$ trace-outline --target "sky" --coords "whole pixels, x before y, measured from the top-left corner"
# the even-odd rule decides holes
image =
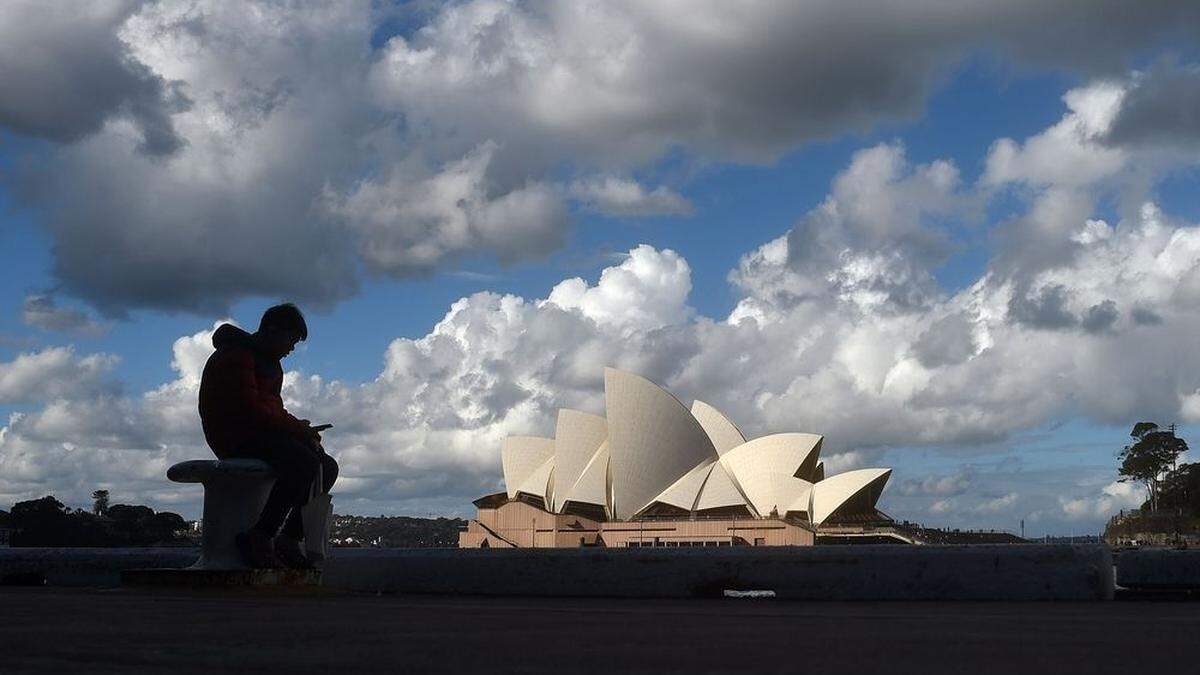
[[[831,471],[882,465],[895,471],[879,506],[894,517],[937,527],[1020,529],[1032,536],[1098,532],[1112,514],[1143,501],[1138,486],[1118,481],[1116,456],[1137,420],[1176,423],[1185,439],[1200,429],[1200,196],[1200,7],[1188,2],[1065,1],[983,0],[974,3],[693,0],[529,2],[98,0],[84,5],[0,0],[0,508],[47,494],[85,508],[94,489],[109,489],[113,499],[199,516],[200,491],[164,480],[172,462],[208,456],[194,408],[213,328],[226,320],[252,329],[264,307],[294,301],[307,313],[311,336],[286,362],[285,403],[301,417],[334,423],[325,444],[343,467],[335,495],[339,513],[471,516],[471,499],[501,488],[499,445],[506,434],[551,435],[558,407],[603,413],[603,367],[635,370],[681,397],[712,402],[752,436],[784,431],[820,432]]]

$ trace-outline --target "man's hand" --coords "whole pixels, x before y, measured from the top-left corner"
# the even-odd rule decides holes
[[[323,452],[320,447],[320,428],[312,426],[310,420],[305,419],[301,419],[300,422],[303,426],[301,430],[302,437],[313,446],[316,451]]]

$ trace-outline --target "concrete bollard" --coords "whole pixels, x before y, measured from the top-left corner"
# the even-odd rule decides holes
[[[201,483],[204,487],[201,556],[190,568],[200,570],[238,570],[247,568],[236,546],[235,536],[253,526],[264,506],[275,479],[274,473],[265,462],[252,459],[229,459],[225,460],[194,460],[178,463],[168,470],[168,479],[181,483]]]

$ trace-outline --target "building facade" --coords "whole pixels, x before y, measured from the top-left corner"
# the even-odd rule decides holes
[[[606,417],[570,410],[559,410],[554,438],[514,436],[505,439],[501,452],[506,491],[476,499],[478,515],[459,536],[461,547],[560,547],[593,546],[628,547],[656,546],[671,547],[757,545],[811,545],[823,524],[886,521],[875,505],[890,475],[890,469],[862,469],[827,477],[819,456],[822,436],[806,433],[779,433],[748,440],[733,422],[711,405],[696,400],[689,409],[668,392],[638,375],[610,368],[605,370]]]

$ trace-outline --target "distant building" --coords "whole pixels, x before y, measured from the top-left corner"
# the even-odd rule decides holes
[[[460,547],[507,547],[811,545],[823,527],[853,528],[865,524],[891,521],[875,507],[891,469],[863,469],[826,477],[819,455],[823,436],[805,433],[778,433],[750,440],[725,415],[703,401],[695,401],[690,410],[671,394],[638,375],[610,368],[605,370],[606,418],[568,409],[559,410],[555,438],[516,436],[505,439],[501,453],[506,491],[475,500],[478,515],[459,536]]]
[[[6,548],[10,546],[12,529],[4,527],[0,527],[0,548]]]

